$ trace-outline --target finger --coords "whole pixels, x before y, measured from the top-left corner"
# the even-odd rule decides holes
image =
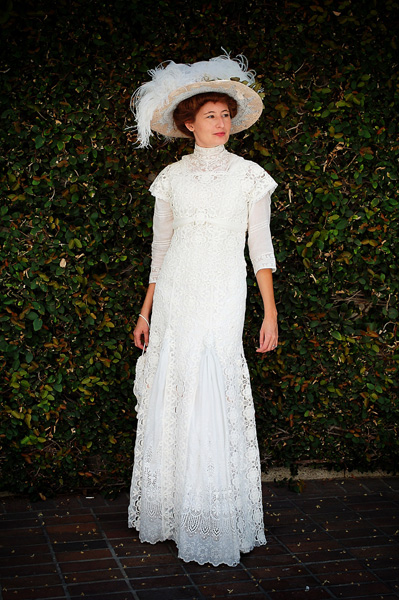
[[[269,346],[267,350],[268,351],[273,351],[277,349],[278,344],[277,340],[273,340]]]
[[[266,338],[265,340],[264,338],[263,344],[262,342],[257,350],[257,351],[263,353],[267,350],[268,344],[268,338]]]
[[[134,334],[134,343],[137,348],[143,349],[143,345],[141,339],[141,333],[138,333],[138,332]]]
[[[266,350],[267,351],[269,352],[275,350],[277,347],[277,342],[276,340],[272,338],[269,343]]]
[[[271,337],[267,337],[262,345],[260,345],[259,349],[256,351],[262,353],[269,352],[277,348],[277,341],[275,338]]]
[[[267,338],[267,337],[263,328],[261,328],[259,334],[259,347],[262,347],[264,344]]]
[[[149,332],[148,328],[145,332],[144,330],[144,341],[146,346],[148,346],[149,340]]]

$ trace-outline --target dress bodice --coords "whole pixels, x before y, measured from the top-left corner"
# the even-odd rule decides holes
[[[233,263],[236,259],[242,262],[246,231],[248,230],[250,251],[255,270],[266,267],[275,268],[269,225],[270,217],[270,196],[277,184],[268,173],[257,164],[237,156],[227,151],[223,145],[205,149],[196,145],[193,153],[185,156],[179,161],[168,166],[161,172],[151,186],[150,191],[156,198],[154,217],[154,232],[152,272],[150,281],[155,281],[165,255],[171,243],[171,251],[180,253],[186,256],[199,255],[212,249],[215,260]],[[251,251],[256,245],[256,253]]]

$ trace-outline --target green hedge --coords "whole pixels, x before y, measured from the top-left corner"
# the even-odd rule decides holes
[[[398,424],[398,264],[397,251],[398,103],[397,48],[398,2],[387,1],[239,2],[156,2],[80,0],[35,3],[9,2],[1,19],[2,37],[1,142],[0,310],[2,489],[34,496],[95,486],[112,493],[129,482],[133,454],[135,415],[132,388],[136,355],[131,333],[148,281],[153,203],[147,187],[158,171],[189,149],[185,141],[168,144],[155,140],[151,151],[136,150],[129,127],[129,95],[147,77],[146,71],[166,59],[189,62],[219,54],[222,46],[234,54],[244,52],[265,88],[265,111],[258,125],[230,140],[229,149],[264,166],[280,184],[274,198],[272,229],[279,268],[275,280],[282,342],[276,354],[261,357],[254,353],[262,314],[260,299],[251,269],[245,340],[257,412],[259,439],[264,468],[280,465],[321,464],[333,469],[396,470],[399,457]]]

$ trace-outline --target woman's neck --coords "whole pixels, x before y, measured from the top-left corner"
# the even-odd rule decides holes
[[[225,148],[223,144],[211,147],[203,147],[196,144],[195,143],[194,152],[195,154],[199,156],[205,156],[203,157],[209,156],[209,157],[213,156],[217,156],[221,154],[225,151]]]

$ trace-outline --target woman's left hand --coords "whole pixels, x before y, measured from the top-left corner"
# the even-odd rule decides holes
[[[265,317],[262,324],[260,332],[259,341],[259,348],[257,348],[256,352],[263,353],[271,351],[277,348],[278,342],[278,333],[277,316],[272,316],[268,317]]]

